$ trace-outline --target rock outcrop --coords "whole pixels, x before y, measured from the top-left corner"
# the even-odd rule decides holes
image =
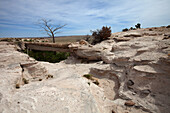
[[[68,46],[73,56],[64,61],[55,64],[35,61],[34,59],[23,53],[16,51],[16,47],[6,42],[0,42],[0,73],[1,71],[0,80],[0,112],[9,113],[41,113],[57,113],[118,113],[170,113],[170,86],[170,61],[170,38],[168,38],[170,33],[169,27],[161,27],[157,28],[150,28],[134,30],[125,32],[113,33],[111,37],[107,40],[95,45],[91,45],[84,41],[77,43],[73,43]],[[86,78],[83,75],[93,76]],[[15,86],[19,83],[19,87]]]
[[[113,104],[110,100],[106,98],[105,94],[103,89],[96,85],[95,81],[90,81],[82,76],[85,74],[87,74],[90,72],[90,68],[99,66],[99,64],[65,64],[64,62],[53,64],[45,62],[38,62],[31,58],[26,54],[16,51],[17,47],[6,42],[0,42],[0,73],[1,71],[0,78],[0,112],[7,113],[100,113],[107,112],[111,111]],[[108,106],[102,106],[106,104]]]
[[[148,112],[161,113],[166,113],[170,112],[169,106],[170,104],[170,97],[169,99],[170,91],[170,87],[166,87],[170,85],[170,55],[170,40],[165,34],[170,34],[170,29],[165,27],[158,28],[151,28],[143,29],[128,31],[129,32],[114,33],[110,39],[99,44],[91,47],[85,46],[76,46],[77,50],[74,53],[80,58],[85,58],[89,60],[97,60],[95,59],[89,59],[90,57],[97,58],[102,61],[106,64],[108,64],[107,73],[105,67],[100,68],[96,67],[90,70],[96,70],[94,74],[100,78],[104,76],[109,79],[110,75],[116,77],[116,81],[111,80],[118,84],[115,93],[117,93],[117,97],[113,99],[115,103],[122,103],[119,105],[123,106],[124,102],[121,101],[127,100],[131,100],[135,103],[134,108],[140,108],[144,111]],[[80,54],[76,52],[82,49],[78,48],[87,48]],[[71,49],[74,49],[74,44],[72,44]],[[96,52],[96,48],[99,50]]]

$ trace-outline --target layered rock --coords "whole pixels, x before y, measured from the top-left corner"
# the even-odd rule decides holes
[[[95,45],[89,45],[86,41],[82,41],[79,43],[73,43],[68,46],[73,56],[62,62],[54,64],[36,61],[25,54],[17,51],[15,46],[5,42],[0,42],[0,52],[1,60],[0,69],[1,73],[0,78],[0,112],[14,113],[22,112],[20,113],[28,112],[35,113],[40,112],[47,113],[45,112],[54,113],[58,112],[61,113],[137,113],[145,113],[149,112],[156,113],[170,113],[170,88],[168,87],[170,84],[170,38],[169,40],[170,29],[165,27],[158,28],[150,28],[134,30],[125,32],[113,33],[109,40],[107,40]],[[93,77],[90,80],[82,76],[86,74]],[[16,84],[19,83],[20,87],[16,90]],[[26,84],[25,80],[30,82]]]
[[[137,109],[141,108],[143,111],[147,112],[162,113],[166,113],[170,112],[169,106],[170,104],[170,99],[168,98],[170,94],[170,88],[168,87],[170,84],[170,55],[170,40],[165,34],[170,34],[170,29],[165,27],[161,27],[159,28],[155,28],[134,30],[126,32],[120,33],[114,33],[110,39],[99,44],[91,47],[84,46],[83,48],[88,48],[80,52],[87,53],[82,56],[76,52],[74,52],[78,57],[83,58],[87,58],[88,60],[93,60],[95,59],[88,59],[91,56],[95,57],[96,51],[92,48],[101,47],[97,53],[97,58],[101,59],[105,64],[109,64],[108,66],[107,73],[104,67],[100,68],[100,69],[96,67],[91,69],[91,70],[96,73],[92,73],[99,77],[99,78],[105,76],[108,80],[112,76],[116,78],[117,86],[118,86],[115,92],[118,96],[114,98],[114,102],[119,105],[118,110],[121,105],[122,109],[126,100],[131,100],[135,103],[133,108]],[[81,46],[77,46],[77,51],[78,51]],[[103,45],[105,45],[105,49],[102,48]],[[108,44],[112,41],[111,45]],[[74,45],[70,48],[72,49]],[[88,54],[89,50],[91,52]]]
[[[31,58],[26,54],[16,51],[16,47],[6,42],[0,42],[0,73],[1,71],[0,78],[0,112],[7,113],[57,113],[55,112],[62,113],[97,113],[110,112],[113,108],[113,102],[106,98],[104,90],[91,81],[83,77],[84,74],[88,74],[90,72],[90,68],[99,66],[99,64],[66,64],[62,62],[60,63],[53,64],[45,62],[40,62],[36,61],[32,58]]]

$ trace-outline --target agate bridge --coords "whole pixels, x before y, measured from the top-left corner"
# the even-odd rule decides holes
[[[51,51],[62,52],[70,52],[69,47],[67,47],[71,44],[69,43],[62,43],[64,44],[56,43],[39,43],[27,42],[25,43],[24,44],[25,48],[27,51],[30,50],[47,51]]]

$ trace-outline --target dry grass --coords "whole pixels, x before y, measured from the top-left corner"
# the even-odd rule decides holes
[[[79,35],[81,36],[69,36],[57,37],[55,38],[55,42],[58,43],[69,43],[70,41],[70,43],[79,41],[86,38],[86,35],[81,35],[83,36]],[[50,43],[51,41],[52,43],[52,38],[48,38]]]
[[[79,41],[83,39],[86,39],[87,36],[85,35],[78,35],[76,36],[65,36],[55,37],[55,41],[58,45],[58,43],[63,43],[61,44],[66,43],[70,43]],[[31,38],[33,43],[35,41],[36,43],[36,40],[40,40],[45,42],[43,43],[47,42],[43,40],[48,40],[48,42],[52,43],[52,38],[44,37],[37,37],[33,38],[25,37],[22,38],[0,38],[0,41],[8,41],[9,42],[19,40],[17,41],[22,41],[20,40],[25,39],[26,42],[27,38],[29,40],[30,39],[31,41]]]

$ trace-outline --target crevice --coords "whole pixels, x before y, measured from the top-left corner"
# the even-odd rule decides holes
[[[118,90],[119,90],[120,85],[118,77],[114,73],[110,72],[110,69],[109,71],[105,70],[101,70],[95,69],[94,68],[90,70],[90,74],[94,75],[94,77],[98,78],[100,83],[100,87],[101,87],[103,88],[105,92],[105,96],[109,99],[111,100],[115,100],[115,99],[119,98]]]

